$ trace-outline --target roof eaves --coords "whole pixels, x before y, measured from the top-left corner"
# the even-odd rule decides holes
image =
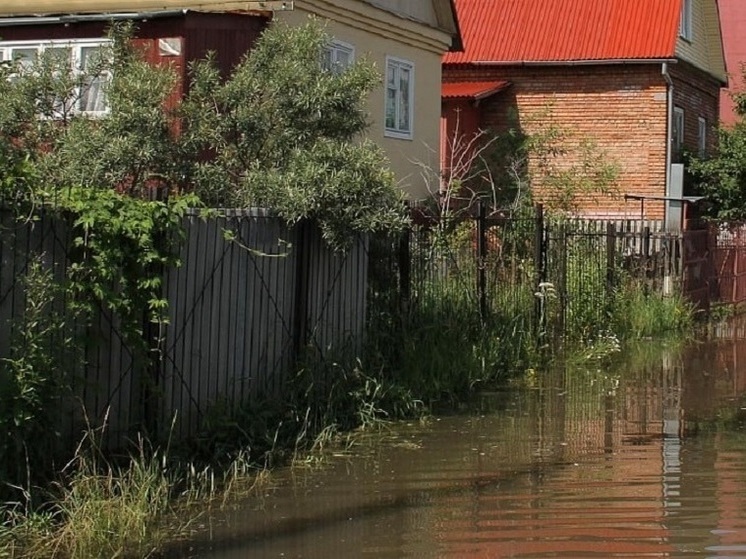
[[[104,21],[143,20],[185,15],[189,10],[180,9],[178,10],[166,10],[135,12],[111,13],[87,14],[69,14],[54,16],[33,16],[11,17],[0,17],[0,27],[34,25],[56,24],[60,23],[64,24],[85,22]]]
[[[480,60],[476,61],[449,63],[455,65],[503,66],[574,66],[597,65],[633,65],[646,64],[675,63],[679,60],[674,57],[666,57],[664,58],[596,59],[552,60],[540,60],[498,61]]]

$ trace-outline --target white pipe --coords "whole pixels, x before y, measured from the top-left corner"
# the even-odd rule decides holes
[[[672,161],[672,141],[673,119],[674,106],[673,101],[673,95],[674,89],[673,82],[670,75],[667,62],[663,62],[661,73],[667,84],[667,94],[666,92],[667,104],[666,139],[665,186],[665,196],[670,196],[671,167]]]

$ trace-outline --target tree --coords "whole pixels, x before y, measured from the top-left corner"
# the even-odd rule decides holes
[[[739,118],[735,125],[729,128],[721,126],[717,132],[717,151],[710,157],[701,157],[689,156],[688,169],[694,181],[696,193],[705,196],[709,203],[706,207],[707,215],[718,220],[733,221],[746,220],[746,92],[741,92],[734,95],[736,113]]]
[[[380,77],[371,64],[361,60],[345,69],[325,68],[321,63],[323,51],[330,39],[315,21],[299,27],[276,24],[269,28],[226,81],[222,82],[213,57],[192,66],[192,85],[181,111],[184,127],[183,141],[189,150],[211,155],[198,164],[194,177],[195,191],[211,205],[252,206],[269,207],[291,224],[306,219],[317,222],[327,242],[336,248],[343,247],[358,233],[400,228],[403,224],[401,196],[383,153],[375,144],[360,137],[368,126],[365,103],[372,89],[380,84]]]
[[[71,187],[103,188],[147,199],[155,187],[174,193],[195,192],[207,205],[225,207],[266,206],[291,224],[309,219],[319,224],[327,242],[337,249],[346,246],[356,234],[398,228],[404,224],[400,192],[381,149],[361,137],[368,125],[365,103],[371,90],[381,82],[373,66],[362,60],[345,69],[323,67],[322,52],[330,40],[318,23],[313,21],[296,28],[274,23],[226,80],[221,77],[213,55],[192,65],[189,93],[178,103],[169,103],[177,77],[168,66],[151,66],[132,44],[133,26],[116,26],[111,30],[112,45],[85,68],[71,68],[69,56],[43,55],[35,65],[9,63],[0,68],[0,95],[5,100],[0,109],[0,176],[19,176],[19,165],[31,164],[37,178],[36,189],[47,196]],[[93,118],[74,109],[79,96],[93,83],[104,81],[109,111],[105,117]]]

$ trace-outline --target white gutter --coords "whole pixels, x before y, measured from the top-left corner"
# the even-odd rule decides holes
[[[463,62],[451,62],[446,64],[458,65],[461,64],[466,65],[470,64],[488,66],[511,66],[515,67],[528,66],[579,66],[602,65],[635,65],[658,64],[667,64],[676,63],[678,59],[672,58],[652,58],[650,59],[599,59],[577,60],[548,60],[542,61],[538,60],[508,61],[503,60],[493,61],[486,60]]]
[[[143,20],[184,15],[189,11],[188,10],[169,10],[125,13],[78,14],[55,16],[23,17],[4,17],[0,18],[0,27],[32,25],[61,24],[87,22],[131,20],[135,19],[139,20]]]
[[[665,196],[670,196],[671,169],[672,159],[672,147],[673,111],[674,107],[673,100],[673,95],[674,89],[673,82],[669,73],[668,64],[664,62],[661,69],[661,73],[667,85],[667,91],[666,95],[667,105],[666,134],[666,146],[665,191]]]

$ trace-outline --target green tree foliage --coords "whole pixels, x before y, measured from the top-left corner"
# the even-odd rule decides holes
[[[706,197],[709,203],[706,210],[710,216],[719,220],[732,221],[746,220],[746,123],[743,118],[746,114],[746,92],[736,96],[739,120],[732,128],[722,127],[718,129],[718,150],[711,158],[690,158],[688,169],[694,180],[697,193]]]
[[[256,45],[226,79],[222,77],[213,55],[192,65],[189,92],[182,100],[173,97],[177,76],[171,67],[150,65],[132,44],[132,26],[117,26],[111,33],[112,42],[82,70],[70,67],[70,57],[50,50],[34,65],[10,63],[0,68],[0,95],[5,101],[0,111],[0,155],[4,155],[0,177],[18,177],[29,162],[36,174],[35,192],[49,195],[71,186],[112,189],[127,194],[147,197],[155,187],[174,193],[193,191],[208,205],[219,207],[268,207],[291,224],[306,219],[318,223],[328,243],[336,248],[344,247],[356,234],[402,227],[403,222],[401,195],[381,149],[361,137],[368,125],[365,103],[372,89],[381,81],[373,65],[362,60],[345,69],[322,67],[322,51],[330,40],[318,23],[312,21],[298,28],[276,23],[263,34]],[[96,80],[105,82],[109,110],[107,116],[95,119],[74,110],[82,91]]]
[[[372,90],[381,80],[371,63],[360,61],[345,69],[323,67],[321,63],[323,49],[330,39],[314,21],[300,27],[277,24],[268,29],[227,80],[223,83],[213,57],[192,66],[193,84],[181,110],[184,126],[183,140],[188,151],[212,154],[197,165],[194,177],[196,192],[210,205],[269,207],[291,224],[308,218],[318,223],[327,241],[334,247],[342,247],[357,233],[397,228],[403,225],[401,197],[382,151],[371,142],[360,138],[368,126],[365,103]]]
[[[188,160],[181,151],[172,116],[166,108],[166,101],[173,90],[177,76],[168,68],[149,65],[131,44],[132,26],[120,26],[111,31],[112,44],[88,61],[84,70],[72,67],[69,49],[49,49],[34,64],[8,63],[0,71],[0,96],[5,102],[0,110],[0,155],[4,155],[0,176],[17,177],[20,165],[30,164],[34,171],[33,194],[48,198],[62,189],[73,186],[110,189],[127,194],[147,195],[154,186],[165,187],[174,192],[180,190],[186,177]],[[79,100],[92,83],[104,82],[109,110],[105,117],[97,118],[75,110]]]

